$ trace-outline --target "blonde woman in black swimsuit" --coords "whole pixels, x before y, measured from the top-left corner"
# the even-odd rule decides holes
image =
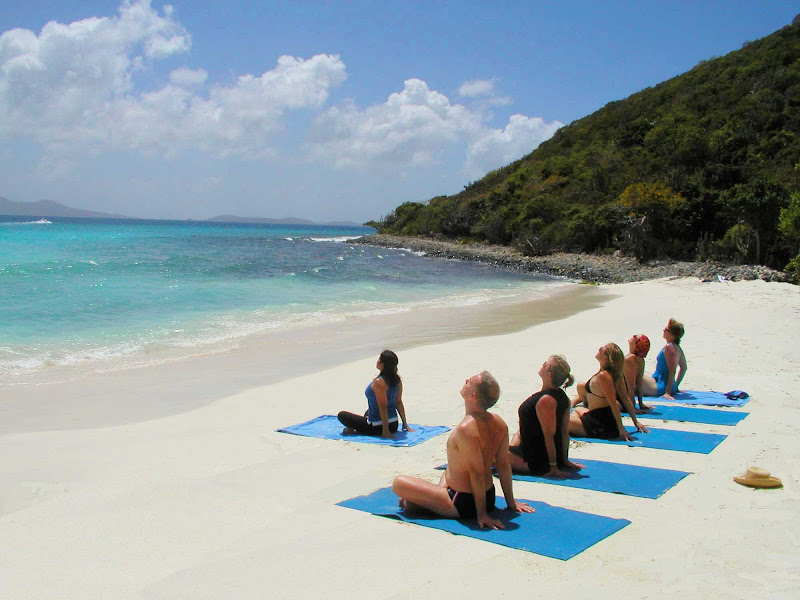
[[[631,411],[631,417],[638,431],[648,434],[648,429],[639,423],[624,384],[623,375],[624,355],[621,349],[613,342],[600,347],[595,357],[600,365],[600,370],[585,383],[578,386],[578,395],[573,404],[585,401],[589,408],[577,406],[570,416],[569,435],[576,437],[592,437],[604,439],[618,439],[627,441],[631,439],[622,422],[618,396]]]
[[[538,372],[542,382],[542,388],[521,404],[518,410],[520,430],[512,437],[509,448],[512,472],[562,478],[570,476],[562,470],[580,470],[584,466],[569,460],[569,436],[568,429],[570,401],[564,389],[575,382],[568,363],[562,355],[552,355],[542,365]]]

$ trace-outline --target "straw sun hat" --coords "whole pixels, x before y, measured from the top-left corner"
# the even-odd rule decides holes
[[[750,466],[744,475],[732,478],[734,481],[742,485],[757,488],[771,488],[782,487],[782,483],[779,478],[771,476],[769,471],[760,467]]]

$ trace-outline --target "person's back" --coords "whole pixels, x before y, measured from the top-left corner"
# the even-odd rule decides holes
[[[635,394],[637,386],[644,371],[645,363],[645,359],[633,354],[627,354],[624,360],[623,374],[626,387],[631,395]]]
[[[563,389],[559,387],[548,387],[532,395],[521,404],[518,410],[520,431],[514,444],[518,446],[517,453],[524,458],[525,465],[530,473],[536,475],[543,475],[554,467],[561,468],[566,466],[565,453],[568,447],[568,428],[570,401]],[[552,460],[548,452],[548,438],[552,440]],[[540,420],[540,408],[545,424]],[[549,434],[545,434],[543,427],[547,428]],[[550,465],[551,460],[555,463]]]
[[[649,409],[643,404],[642,381],[645,365],[645,359],[639,356],[632,354],[627,354],[624,360],[623,371],[623,380],[626,391],[633,404],[638,399],[639,406],[643,410]]]

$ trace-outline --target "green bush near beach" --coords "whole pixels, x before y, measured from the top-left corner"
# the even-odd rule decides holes
[[[725,56],[704,61],[686,73],[608,105],[593,114],[569,124],[527,156],[468,185],[458,194],[402,204],[376,224],[380,232],[471,239],[518,246],[526,254],[543,254],[558,250],[596,252],[618,249],[642,259],[666,256],[683,259],[717,258],[782,268],[799,253],[800,235],[793,225],[779,226],[786,211],[798,211],[793,195],[800,193],[800,24],[791,25]]]

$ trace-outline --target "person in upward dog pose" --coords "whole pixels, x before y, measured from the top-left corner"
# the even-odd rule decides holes
[[[595,357],[600,366],[600,370],[584,383],[577,385],[578,396],[573,401],[573,405],[584,403],[589,407],[576,406],[570,417],[569,428],[570,435],[576,437],[591,437],[605,439],[619,439],[627,441],[631,439],[624,426],[621,418],[620,401],[628,408],[631,417],[638,431],[648,434],[649,430],[638,422],[633,406],[624,387],[623,378],[623,370],[624,356],[621,349],[614,343],[609,343],[599,348]]]
[[[662,396],[669,400],[674,400],[673,394],[679,391],[679,386],[687,371],[687,361],[680,343],[685,331],[684,325],[671,317],[663,331],[663,336],[666,344],[659,353],[657,357],[656,369],[652,376],[645,375],[642,382],[644,394],[648,396]]]
[[[400,507],[409,512],[425,509],[446,518],[459,519],[476,519],[480,528],[504,529],[501,521],[490,516],[489,512],[495,507],[495,490],[492,474],[492,465],[496,467],[508,509],[521,513],[535,511],[528,505],[515,500],[512,488],[512,473],[509,461],[508,440],[508,428],[502,417],[487,411],[498,401],[500,389],[496,379],[486,370],[467,379],[460,392],[464,405],[465,415],[461,422],[452,430],[447,442],[447,467],[438,485],[416,477],[401,475],[394,479],[392,491],[400,497]]]
[[[402,381],[398,373],[398,357],[392,350],[384,350],[380,355],[376,364],[379,373],[366,388],[365,393],[368,405],[368,409],[364,416],[345,411],[339,412],[338,418],[344,427],[343,434],[362,434],[392,438],[394,433],[398,430],[398,414],[403,424],[403,429],[410,431],[406,417],[402,396],[403,390]]]

